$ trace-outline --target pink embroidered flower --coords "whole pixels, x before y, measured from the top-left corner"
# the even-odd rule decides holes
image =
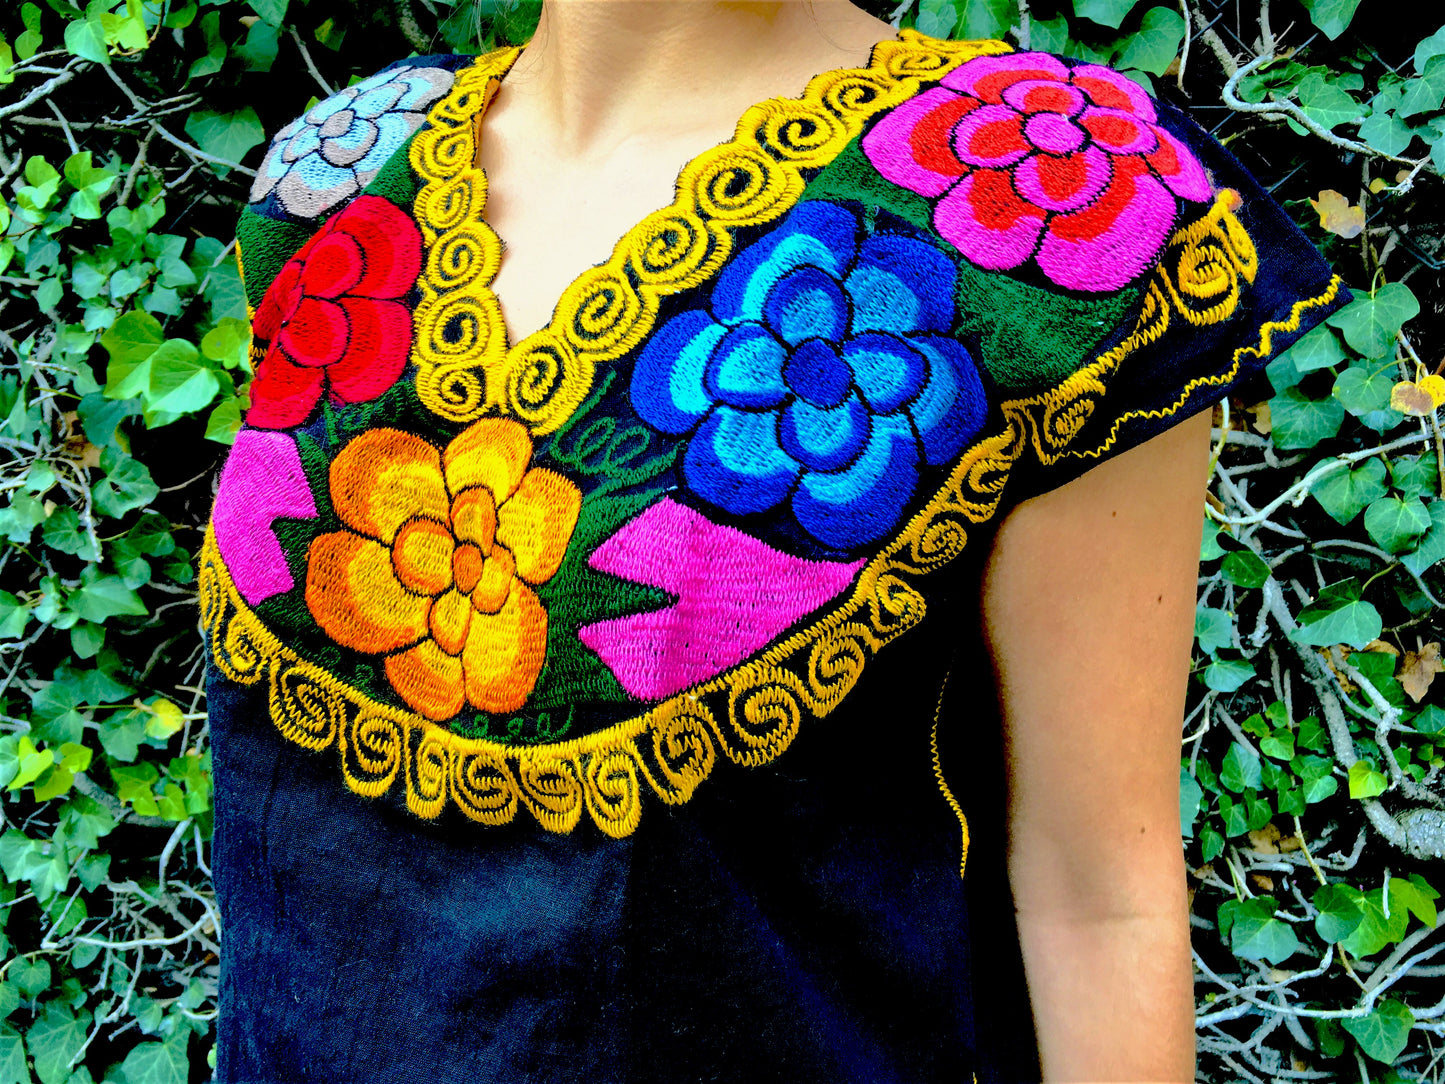
[[[250,388],[251,406],[244,420],[253,427],[276,429],[304,424],[324,394],[335,404],[373,400],[396,382],[406,365],[412,334],[412,314],[403,300],[413,287],[422,265],[422,241],[417,225],[402,211],[381,197],[362,195],[331,219],[284,265],[259,305],[252,327],[258,345],[264,352]]]
[[[1210,182],[1201,164],[1177,138],[1160,126],[1153,102],[1137,84],[1108,68],[1092,64],[1069,64],[1047,53],[978,57],[947,74],[940,84],[886,113],[861,141],[865,154],[886,179],[926,197],[935,198],[934,227],[976,266],[992,270],[1012,270],[1033,261],[1046,277],[1062,287],[1092,293],[1118,290],[1146,269],[1164,246],[1178,214],[1178,200],[1205,201],[1211,197]]]

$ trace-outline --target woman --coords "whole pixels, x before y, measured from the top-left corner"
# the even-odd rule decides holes
[[[530,45],[481,57],[412,58],[316,107],[275,139],[238,230],[257,336],[250,413],[223,473],[202,566],[217,793],[216,876],[226,927],[218,1080],[660,1081],[1189,1080],[1193,1072],[1191,973],[1178,811],[1178,740],[1191,638],[1210,406],[1347,298],[1306,240],[1214,141],[1114,72],[1005,46],[904,36],[843,0],[765,3],[548,0]]]

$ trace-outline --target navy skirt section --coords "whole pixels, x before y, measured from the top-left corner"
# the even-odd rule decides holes
[[[745,768],[721,761],[687,805],[673,808],[646,796],[641,825],[631,837],[613,841],[585,822],[567,837],[544,831],[524,812],[505,828],[477,826],[451,809],[434,823],[413,815],[392,798],[365,799],[345,788],[333,749],[316,754],[286,742],[268,721],[265,687],[242,687],[212,671],[208,684],[217,810],[213,866],[224,925],[217,1070],[219,1084],[288,1084],[305,1081],[381,1084],[561,1084],[567,1082],[858,1084],[1038,1080],[1035,1047],[1002,858],[1002,778],[987,675],[953,674],[941,745],[952,788],[975,813],[967,880],[959,879],[960,824],[936,784],[929,741],[946,659],[920,627],[874,660],[844,704],[825,719],[805,721],[792,747],[769,767]]]

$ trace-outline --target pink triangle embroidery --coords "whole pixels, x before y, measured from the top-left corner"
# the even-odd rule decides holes
[[[801,618],[845,590],[865,561],[843,563],[802,559],[786,554],[735,528],[715,524],[698,512],[665,498],[625,525],[594,551],[589,560],[591,567],[624,579],[657,587],[679,596],[676,604],[663,609],[594,623],[578,629],[579,639],[599,655],[629,694],[644,699],[661,699],[697,684],[743,661]]]

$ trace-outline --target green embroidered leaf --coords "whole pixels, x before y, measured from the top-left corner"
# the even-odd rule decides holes
[[[1362,1052],[1374,1060],[1388,1065],[1394,1062],[1404,1049],[1415,1019],[1411,1010],[1404,1003],[1391,999],[1383,999],[1368,1016],[1342,1019],[1341,1024],[1357,1041]]]
[[[1312,399],[1297,387],[1290,387],[1270,399],[1273,440],[1281,449],[1312,448],[1320,442],[1337,434],[1345,416],[1344,407],[1335,398]]]
[[[1276,903],[1271,897],[1257,897],[1241,901],[1229,899],[1219,907],[1219,923],[1221,935],[1228,933],[1230,945],[1237,956],[1252,960],[1264,960],[1277,965],[1299,950],[1300,945],[1291,925],[1275,917]]]
[[[1349,345],[1364,357],[1375,358],[1385,355],[1393,349],[1395,339],[1403,325],[1419,313],[1421,307],[1409,287],[1402,283],[1390,283],[1380,288],[1373,297],[1361,296],[1328,318],[1329,324],[1340,329]]]
[[[1138,69],[1161,77],[1178,55],[1184,35],[1184,20],[1176,9],[1159,6],[1150,9],[1144,15],[1139,30],[1127,37],[1127,43],[1117,62],[1117,67]]]
[[[1349,524],[1368,504],[1386,495],[1386,467],[1377,457],[1363,461],[1358,467],[1336,470],[1323,476],[1312,487],[1311,494],[1321,506],[1334,520],[1342,525]]]
[[[1380,636],[1383,627],[1380,614],[1373,605],[1362,600],[1360,586],[1356,580],[1344,580],[1322,588],[1316,600],[1301,610],[1298,616],[1299,627],[1289,635],[1295,642],[1313,646],[1328,646],[1342,643],[1359,649]]]
[[[1310,14],[1315,25],[1331,40],[1338,38],[1350,24],[1359,5],[1360,0],[1302,0],[1303,5]]]
[[[1366,531],[1377,544],[1388,552],[1397,554],[1413,548],[1431,525],[1430,516],[1421,500],[1415,497],[1403,498],[1388,496],[1374,500],[1365,511],[1364,524]]]

